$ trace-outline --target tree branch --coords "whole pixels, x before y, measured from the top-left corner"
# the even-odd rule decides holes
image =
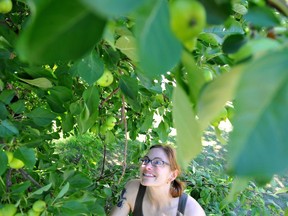
[[[24,178],[24,179],[29,180],[35,185],[40,188],[41,188],[41,185],[31,176],[24,170],[23,169],[19,169],[19,171],[22,175]]]
[[[100,103],[99,108],[103,107],[104,103],[105,103],[115,94],[121,89],[119,87],[115,89],[110,93],[111,94],[106,97],[108,98],[106,98]]]
[[[124,152],[123,167],[122,174],[119,179],[118,182],[119,185],[121,181],[125,174],[126,169],[127,165],[127,161],[126,163],[127,157],[128,140],[128,135],[127,122],[125,112],[125,99],[123,95],[122,96],[122,106],[121,110],[122,116],[122,120],[124,125],[125,131],[125,139]]]
[[[9,190],[12,185],[11,176],[12,170],[10,167],[9,169],[6,176],[6,192],[9,192]]]

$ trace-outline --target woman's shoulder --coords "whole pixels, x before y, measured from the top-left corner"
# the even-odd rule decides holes
[[[137,193],[138,191],[138,189],[140,185],[140,180],[138,179],[131,179],[133,180],[129,180],[126,184],[125,187],[127,190],[128,191],[133,193]]]
[[[134,179],[130,180],[126,183],[125,188],[125,189],[127,193],[127,200],[130,206],[132,212],[133,211],[135,202],[139,188],[140,184],[140,180],[138,179]]]
[[[140,179],[131,179],[133,180],[129,180],[126,184],[126,187],[134,187],[132,188],[137,187],[138,188],[140,184]]]
[[[188,195],[185,211],[185,215],[189,216],[191,215],[204,216],[206,215],[203,209],[199,203],[192,197]]]

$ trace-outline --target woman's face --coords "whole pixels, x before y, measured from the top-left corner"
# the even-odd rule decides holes
[[[152,148],[144,158],[151,160],[155,159],[158,160],[166,162],[161,166],[153,166],[150,161],[145,166],[144,164],[140,165],[140,175],[141,183],[146,186],[160,186],[164,184],[170,184],[170,182],[174,179],[173,176],[173,172],[171,171],[168,158],[164,151],[160,148]]]

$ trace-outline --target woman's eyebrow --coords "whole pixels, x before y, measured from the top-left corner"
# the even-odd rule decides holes
[[[164,160],[160,157],[157,157],[157,156],[151,159],[151,160],[155,159],[159,159]],[[147,155],[143,157],[147,157],[149,159],[151,158],[149,157]]]

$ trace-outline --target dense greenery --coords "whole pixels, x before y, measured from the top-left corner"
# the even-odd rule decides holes
[[[201,203],[206,206],[209,201],[216,199],[215,204],[208,205],[207,212],[211,213],[229,212],[240,203],[223,205],[215,196],[226,197],[226,191],[219,188],[204,187],[196,178],[204,178],[215,171],[211,165],[203,171],[197,164],[201,154],[208,154],[202,146],[204,132],[213,125],[219,140],[224,142],[219,127],[220,121],[229,119],[234,127],[228,141],[225,168],[211,176],[213,185],[224,185],[229,188],[232,181],[241,188],[249,187],[250,180],[254,180],[258,185],[263,185],[270,181],[275,173],[282,173],[287,170],[288,152],[286,129],[287,116],[286,112],[288,87],[287,58],[287,22],[288,8],[286,0],[226,0],[218,1],[202,0],[197,2],[188,0],[125,0],[120,2],[116,0],[103,1],[99,0],[13,0],[11,9],[11,0],[0,0],[0,191],[1,207],[11,210],[46,215],[72,215],[87,214],[103,215],[109,210],[111,202],[115,202],[115,194],[128,178],[137,175],[135,167],[138,156],[154,143],[175,142],[180,162],[185,171],[192,172],[195,178],[186,179],[195,187],[200,187]],[[75,139],[68,149],[61,145],[63,138]],[[187,14],[192,14],[189,20],[176,14],[184,8]],[[37,200],[44,200],[47,205],[43,209],[40,203],[34,204]],[[248,207],[254,203],[243,199]],[[224,184],[218,181],[225,178]],[[197,189],[187,188],[193,192]]]

